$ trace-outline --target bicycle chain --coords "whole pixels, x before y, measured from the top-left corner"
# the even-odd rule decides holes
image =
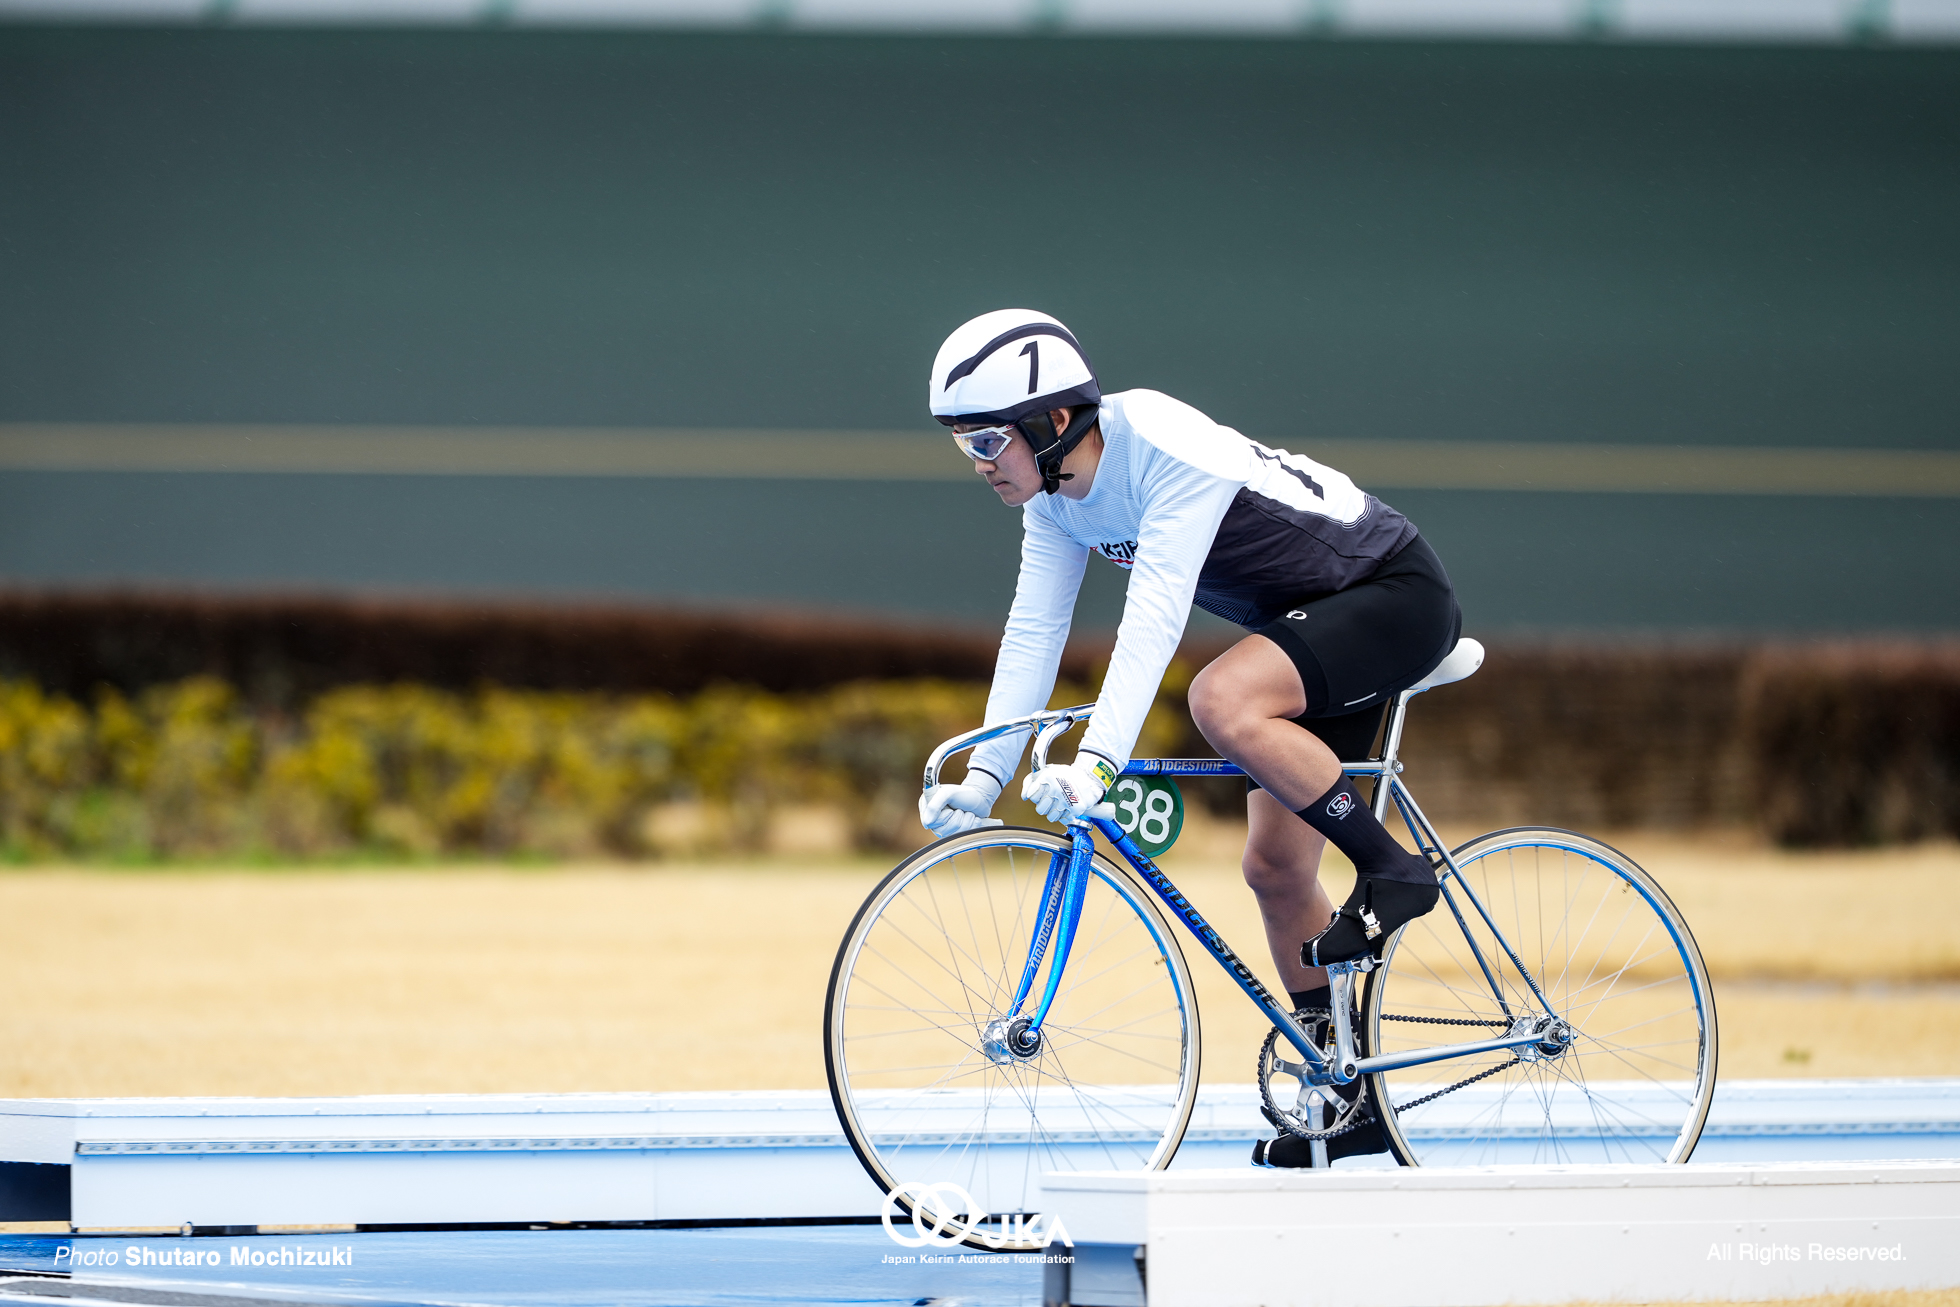
[[[1486,1078],[1521,1064],[1524,1059],[1514,1056],[1510,1062],[1492,1067],[1443,1089],[1394,1107],[1398,1116],[1403,1112],[1407,1111]]]
[[[1495,1066],[1440,1090],[1395,1107],[1397,1115],[1520,1064],[1523,1060],[1515,1056],[1510,1062]],[[1382,1013],[1380,1020],[1428,1024],[1509,1029],[1511,1022],[1487,1019],[1458,1019],[1388,1014]]]
[[[1277,1128],[1301,1138],[1324,1141],[1336,1138],[1373,1121],[1373,1112],[1367,1108],[1366,1081],[1363,1077],[1355,1100],[1347,1114],[1349,1118],[1346,1123],[1328,1131],[1301,1131],[1286,1124],[1271,1095],[1268,1078],[1261,1078],[1260,1087],[1268,1119]],[[1514,1056],[1511,1061],[1487,1069],[1463,1080],[1394,1108],[1398,1115],[1521,1064],[1524,1059]],[[1510,1029],[1511,1022],[1501,1020],[1441,1018],[1381,1013],[1379,1020],[1452,1026]],[[1293,1014],[1295,1018],[1332,1018],[1331,1008],[1299,1009]],[[1276,1029],[1268,1038],[1267,1044],[1273,1043],[1278,1033]]]

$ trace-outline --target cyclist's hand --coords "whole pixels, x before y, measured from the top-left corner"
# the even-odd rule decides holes
[[[1053,764],[1031,773],[1024,780],[1022,794],[1046,820],[1064,822],[1084,815],[1101,800],[1114,778],[1114,771],[1107,762],[1097,759],[1095,763],[1087,765],[1080,761],[1068,764]]]
[[[999,784],[984,773],[971,774],[965,783],[936,785],[921,795],[919,813],[922,824],[936,837],[942,838],[987,826],[1004,824],[988,816],[1000,790]]]

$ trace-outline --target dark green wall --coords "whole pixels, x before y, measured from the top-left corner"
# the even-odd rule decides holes
[[[87,420],[928,428],[923,373],[942,334],[972,313],[1015,303],[1052,310],[1078,330],[1111,386],[1163,388],[1254,434],[1310,448],[1314,436],[1960,447],[1960,50],[1131,40],[845,38],[512,31],[69,30],[0,26],[0,421]],[[18,473],[0,474],[0,582],[397,587],[833,606],[997,622],[1017,522],[966,487]],[[1438,544],[1463,590],[1471,628],[1960,629],[1960,501],[1429,492],[1391,495]],[[1107,623],[1121,601],[1102,576],[1085,615]],[[949,542],[984,565],[947,584]]]
[[[0,28],[1,419],[51,418],[899,427],[920,422],[924,368],[943,333],[970,313],[1011,303],[1047,308],[1075,326],[1112,385],[1168,389],[1257,434],[1960,445],[1960,51],[1144,40],[830,38],[607,33],[41,30]]]

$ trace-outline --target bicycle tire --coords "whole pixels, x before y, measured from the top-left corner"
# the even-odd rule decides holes
[[[912,1215],[918,1202],[906,1184],[959,1184],[990,1217],[1034,1212],[1042,1173],[1049,1170],[1160,1169],[1170,1163],[1188,1125],[1198,1087],[1201,1041],[1192,980],[1176,934],[1135,871],[1096,853],[1074,948],[1035,1057],[992,1060],[981,1046],[987,1025],[1002,1015],[1023,969],[1050,862],[1071,849],[1068,838],[1033,828],[994,827],[944,839],[907,857],[867,896],[838,947],[825,1004],[825,1061],[830,1090],[846,1138],[868,1174],[900,1212]],[[1030,1234],[969,1245],[1023,1251],[1043,1244]],[[1037,983],[1022,1009],[1033,1012],[1043,988]]]
[[[1518,954],[1514,962],[1452,877],[1450,900],[1395,933],[1365,988],[1362,1015],[1367,1048],[1376,1054],[1519,1033],[1540,1008],[1514,963],[1524,963],[1557,1017],[1571,1026],[1571,1041],[1463,1057],[1371,1076],[1371,1093],[1393,1156],[1405,1165],[1565,1162],[1687,1162],[1712,1102],[1718,1058],[1718,1025],[1707,971],[1686,921],[1653,877],[1616,848],[1572,831],[1526,827],[1490,832],[1451,851],[1462,874]],[[1472,939],[1498,982],[1501,1004],[1470,947]]]

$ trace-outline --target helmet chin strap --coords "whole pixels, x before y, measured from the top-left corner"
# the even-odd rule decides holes
[[[1099,418],[1099,406],[1091,404],[1082,406],[1072,416],[1066,429],[1057,436],[1049,412],[1043,411],[1019,420],[1016,424],[1027,437],[1035,451],[1037,466],[1043,477],[1043,492],[1051,495],[1058,492],[1061,482],[1073,479],[1074,474],[1061,472],[1062,462]]]

